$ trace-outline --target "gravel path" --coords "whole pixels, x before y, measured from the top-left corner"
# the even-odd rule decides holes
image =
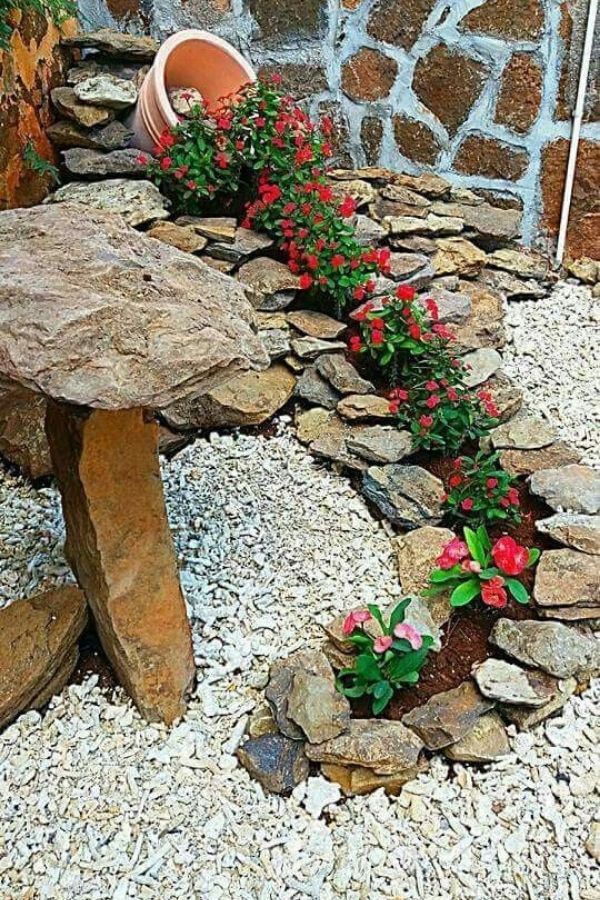
[[[221,900],[334,900],[482,898],[509,900],[599,900],[600,880],[584,847],[597,806],[594,718],[600,706],[599,685],[571,701],[562,714],[531,734],[513,736],[511,756],[495,766],[477,770],[438,760],[395,800],[380,793],[342,801],[337,788],[317,777],[300,786],[289,800],[267,795],[238,765],[233,754],[265,681],[269,661],[319,639],[318,623],[350,603],[389,599],[399,591],[388,539],[346,482],[316,464],[283,425],[275,439],[217,437],[200,441],[164,466],[171,523],[184,570],[183,579],[192,614],[200,684],[185,721],[170,730],[144,724],[124,696],[105,697],[91,677],[57,697],[44,717],[28,712],[0,735],[0,897],[4,900],[135,900],[175,898]],[[55,490],[36,491],[10,475],[0,476],[0,598],[30,594],[45,581],[69,577],[62,554],[62,527]]]

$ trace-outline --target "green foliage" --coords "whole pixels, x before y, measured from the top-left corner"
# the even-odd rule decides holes
[[[75,0],[0,0],[0,50],[9,50],[10,41],[13,31],[13,27],[10,22],[10,14],[15,10],[19,10],[25,13],[31,11],[51,20],[56,26],[60,26],[69,18],[77,16],[78,9]]]
[[[47,177],[57,184],[61,181],[57,167],[39,155],[32,142],[28,140],[23,153],[23,158],[26,165],[30,170],[42,176]]]
[[[520,522],[519,497],[516,486],[516,479],[503,470],[499,463],[499,452],[489,454],[481,450],[474,458],[463,456],[454,460],[454,471],[446,481],[447,493],[444,506],[449,517],[457,521],[466,521],[475,525],[501,521]]]

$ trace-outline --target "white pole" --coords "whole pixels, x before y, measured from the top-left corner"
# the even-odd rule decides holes
[[[582,120],[584,112],[585,101],[588,77],[592,52],[594,33],[598,7],[598,0],[590,0],[582,59],[580,71],[576,103],[574,111],[568,162],[563,198],[556,254],[556,262],[560,266],[564,256],[575,175]]]

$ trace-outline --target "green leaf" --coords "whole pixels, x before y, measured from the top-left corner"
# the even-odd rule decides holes
[[[372,689],[372,693],[376,698],[380,698],[386,695],[390,687],[388,682],[384,680],[378,682],[374,685]]]
[[[374,715],[379,715],[389,703],[393,696],[393,689],[386,681],[385,683],[387,690],[381,697],[374,699],[372,706],[372,711]]]
[[[476,533],[470,528],[465,526],[463,530],[465,540],[469,549],[471,555],[473,559],[480,563],[480,565],[485,566],[486,562],[486,556]]]
[[[396,626],[396,625],[404,621],[405,613],[407,608],[412,601],[413,597],[409,597],[399,602],[392,612],[390,618],[389,628],[391,634]]]
[[[478,573],[479,579],[488,580],[498,575],[500,571],[494,567],[484,569]]]
[[[369,611],[375,620],[380,626],[384,634],[387,633],[385,623],[381,612],[378,606],[374,604],[368,604],[367,607]]]
[[[402,676],[397,679],[400,683],[401,682],[409,684],[414,684],[418,683],[419,679],[419,671],[414,670]]]
[[[539,558],[540,554],[540,550],[536,548],[529,549],[529,552],[527,566],[528,567],[536,563]]]
[[[529,601],[529,595],[525,587],[521,582],[514,578],[506,578],[506,585],[513,598],[518,602],[522,604],[527,604]]]
[[[442,583],[462,576],[463,571],[459,565],[454,565],[451,569],[445,570],[441,569],[437,569],[432,572],[430,576],[430,581],[435,584],[438,583]]]
[[[424,663],[428,654],[428,648],[423,647],[417,651],[412,651],[402,656],[396,656],[391,662],[386,665],[386,672],[391,680],[396,680],[410,671],[419,669]]]
[[[459,607],[467,604],[477,596],[480,592],[480,585],[478,580],[474,579],[470,579],[455,588],[450,598],[450,604],[454,607]]]
[[[379,667],[374,659],[370,654],[365,653],[359,655],[356,660],[355,669],[358,674],[367,681],[378,681],[381,679],[381,675]]]

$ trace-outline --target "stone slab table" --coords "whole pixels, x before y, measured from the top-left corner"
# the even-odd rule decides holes
[[[54,470],[61,495],[67,535],[66,555],[93,613],[101,642],[120,680],[147,719],[169,722],[184,713],[195,672],[190,631],[166,514],[158,457],[158,428],[151,411],[208,391],[237,371],[268,366],[268,356],[251,326],[252,310],[241,285],[190,256],[135,231],[117,215],[69,204],[0,212],[0,380],[17,383],[47,398],[46,427]]]

